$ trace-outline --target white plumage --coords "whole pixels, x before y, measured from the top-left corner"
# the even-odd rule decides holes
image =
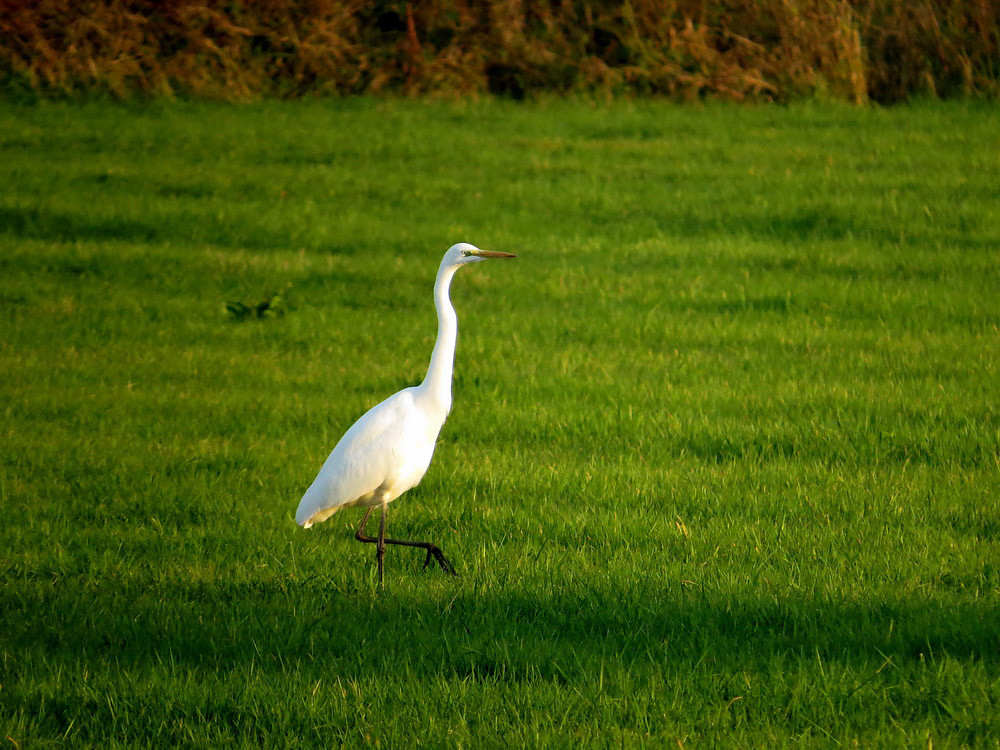
[[[382,578],[382,560],[385,543],[415,546],[428,550],[425,566],[433,556],[447,572],[455,571],[434,544],[384,539],[384,530],[387,505],[420,482],[430,463],[438,435],[451,407],[451,383],[457,331],[457,318],[449,297],[450,284],[455,272],[463,265],[489,258],[514,258],[514,254],[480,250],[466,243],[459,243],[448,249],[441,262],[434,287],[435,306],[438,316],[438,334],[426,377],[420,385],[404,389],[371,408],[343,436],[324,463],[318,475],[301,499],[296,514],[296,522],[305,528],[325,520],[341,509],[357,506],[368,508],[356,534],[358,540],[376,543],[380,582]],[[383,507],[378,540],[364,536],[364,527],[372,508]]]
[[[408,388],[391,396],[368,411],[345,433],[323,465],[318,475],[301,500],[296,515],[296,522],[305,528],[325,520],[339,509],[357,506],[374,506],[390,502],[419,483],[430,464],[437,437],[446,417],[433,408],[423,410],[416,404],[420,396],[416,388]]]

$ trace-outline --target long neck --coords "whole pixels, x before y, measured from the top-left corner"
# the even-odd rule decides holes
[[[438,272],[434,289],[435,306],[438,318],[438,332],[427,374],[418,389],[446,414],[451,408],[451,390],[453,366],[457,335],[457,317],[449,297],[449,289],[451,281],[458,267],[454,265],[442,265]]]

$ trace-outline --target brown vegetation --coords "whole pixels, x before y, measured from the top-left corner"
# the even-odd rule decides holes
[[[471,95],[488,92],[520,97],[541,91],[578,92],[602,96],[650,94],[684,100],[702,97],[786,100],[807,95],[894,103],[916,94],[996,96],[1000,91],[1000,5],[992,0],[649,0],[586,2],[550,0],[431,0],[424,2],[339,0],[0,0],[0,86],[26,85],[45,93],[104,92],[123,98],[137,93],[245,99],[261,95],[282,96],[398,91],[410,94]]]

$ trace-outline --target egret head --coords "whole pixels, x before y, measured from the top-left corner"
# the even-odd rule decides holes
[[[459,265],[470,263],[477,262],[491,258],[516,258],[515,254],[497,251],[482,250],[468,243],[459,243],[452,246],[445,255],[444,261],[448,265]]]

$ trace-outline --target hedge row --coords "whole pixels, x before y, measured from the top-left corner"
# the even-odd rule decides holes
[[[124,98],[140,94],[245,99],[263,96],[343,95],[386,91],[465,96],[490,92],[519,98],[539,92],[578,93],[601,96],[655,95],[682,100],[700,98],[787,100],[807,96],[893,103],[915,95],[996,97],[1000,90],[1000,3],[992,0],[649,0],[574,2],[555,0],[429,0],[420,3],[361,0],[0,0],[0,85],[55,94],[102,92]]]

